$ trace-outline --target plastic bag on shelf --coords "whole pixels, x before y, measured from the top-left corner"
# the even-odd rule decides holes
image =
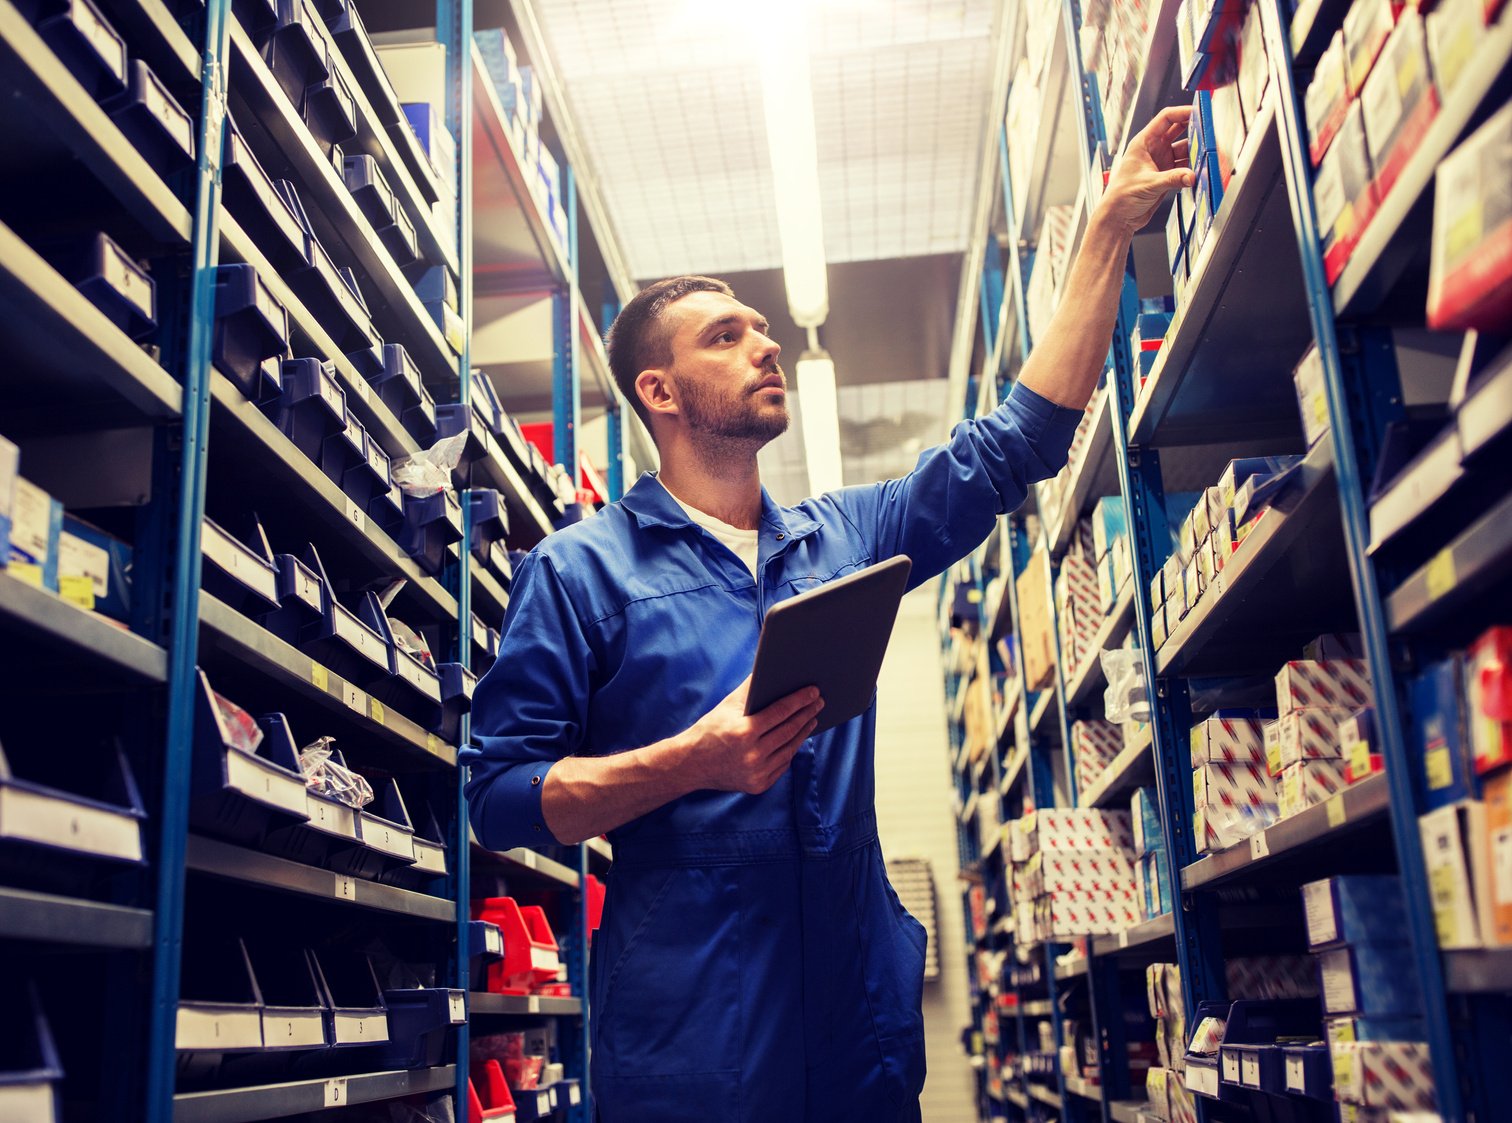
[[[1197,1027],[1187,1052],[1194,1055],[1209,1056],[1216,1055],[1223,1041],[1227,1023],[1222,1019],[1214,1017],[1205,1017]]]
[[[360,809],[373,801],[374,794],[371,784],[363,777],[347,768],[333,759],[334,737],[322,737],[300,750],[300,765],[308,787],[317,793],[334,799],[351,807]]]
[[[452,474],[460,462],[469,433],[465,430],[450,437],[442,439],[428,449],[393,463],[391,469],[393,482],[406,494],[419,499],[452,488]]]
[[[1105,719],[1115,724],[1121,724],[1128,721],[1145,722],[1151,717],[1141,651],[1134,649],[1120,648],[1100,652],[1101,665],[1108,684],[1105,693]]]
[[[233,702],[213,691],[211,693],[221,720],[229,735],[229,741],[235,747],[248,754],[255,754],[264,736],[263,732],[249,713]]]
[[[400,649],[418,660],[430,670],[435,670],[434,658],[425,639],[402,621],[396,618],[390,617],[389,622],[394,641]]]

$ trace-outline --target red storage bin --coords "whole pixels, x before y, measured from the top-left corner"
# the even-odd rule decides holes
[[[560,966],[559,948],[543,908],[539,906],[527,906],[520,909],[530,938],[530,957],[532,985],[533,990],[556,981]]]
[[[589,874],[587,878],[587,924],[589,935],[589,944],[591,948],[594,933],[600,927],[605,900],[606,886],[596,875]]]
[[[468,1123],[480,1123],[484,1120],[511,1121],[515,1119],[516,1106],[498,1060],[488,1060],[473,1066],[469,1080],[469,1094]]]
[[[473,901],[472,918],[488,921],[498,926],[502,934],[504,951],[502,958],[490,962],[486,968],[487,991],[491,993],[522,995],[530,993],[534,979],[532,966],[533,946],[529,927],[518,903],[511,897],[499,897]]]

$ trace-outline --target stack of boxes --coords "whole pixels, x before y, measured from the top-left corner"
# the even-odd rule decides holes
[[[1081,720],[1072,723],[1071,728],[1077,787],[1078,792],[1085,793],[1099,778],[1123,748],[1123,734],[1117,725],[1101,720]]]
[[[1407,937],[1407,915],[1399,881],[1395,876],[1348,875],[1303,885],[1309,947],[1316,955],[1336,1099],[1343,1104],[1374,1109],[1433,1111],[1435,1104],[1433,1077],[1424,1038],[1422,998]]]
[[[1147,0],[1135,0],[1129,3],[1113,3],[1109,0],[1089,0],[1082,8],[1082,25],[1080,31],[1081,56],[1085,72],[1093,78],[1107,132],[1107,143],[1112,152],[1121,151],[1125,138],[1123,132],[1133,96],[1144,74],[1149,27],[1153,5]]]
[[[1031,342],[1043,339],[1059,302],[1063,285],[1070,268],[1074,218],[1073,208],[1068,205],[1054,205],[1047,208],[1041,226],[1025,295],[1025,307]]]
[[[1009,824],[1010,870],[1018,942],[1025,947],[1044,941],[1120,931],[1141,920],[1133,864],[1133,839],[1128,813],[1086,809],[1038,809]]]
[[[1130,348],[1137,379],[1137,390],[1141,390],[1152,371],[1172,322],[1176,307],[1174,297],[1141,298],[1140,310],[1130,337]],[[1167,232],[1168,240],[1179,227],[1168,222]],[[1172,213],[1176,212],[1179,203],[1173,198]]]
[[[1361,711],[1372,704],[1373,697],[1368,670],[1363,660],[1350,657],[1353,645],[1350,637],[1321,637],[1308,647],[1311,658],[1286,663],[1276,675],[1277,720],[1266,727],[1266,765],[1276,786],[1281,818],[1289,817],[1336,794],[1349,783],[1340,728],[1346,721],[1357,721]]]
[[[1133,829],[1138,884],[1145,920],[1172,912],[1172,887],[1167,863],[1165,842],[1160,817],[1156,789],[1146,786],[1136,790],[1131,800],[1131,821]]]
[[[1101,497],[1094,506],[1091,519],[1092,527],[1094,562],[1097,571],[1099,616],[1104,618],[1112,612],[1120,591],[1132,575],[1132,554],[1128,529],[1127,507],[1121,495]],[[1088,653],[1083,652],[1077,667],[1088,658]]]
[[[1097,569],[1091,557],[1090,542],[1078,535],[1062,561],[1054,583],[1055,607],[1061,654],[1061,665],[1068,670],[1080,667],[1093,651],[1096,635],[1103,619],[1103,613],[1100,607]]]
[[[1501,872],[1512,867],[1512,627],[1497,626],[1482,634],[1466,651],[1424,668],[1409,686],[1409,749],[1422,763],[1421,781],[1430,810],[1419,819],[1439,944],[1444,950],[1512,946],[1512,881]]]
[[[1512,206],[1503,188],[1512,174],[1512,106],[1503,107],[1441,163],[1436,174],[1427,324],[1437,330],[1505,331],[1512,322]],[[1443,5],[1428,17],[1431,33],[1436,15],[1457,5]],[[1458,7],[1478,8],[1474,0],[1467,0]]]
[[[1146,1091],[1149,1111],[1170,1123],[1196,1123],[1196,1101],[1185,1083],[1185,1055],[1188,1036],[1186,1011],[1181,986],[1180,970],[1177,964],[1155,963],[1146,967],[1146,987],[1149,1011],[1156,1024],[1156,1047],[1159,1064],[1146,1073]]]
[[[1192,728],[1190,747],[1194,801],[1194,835],[1198,852],[1205,853],[1233,846],[1274,822],[1278,816],[1277,796],[1266,767],[1262,718],[1254,711],[1219,711]]]

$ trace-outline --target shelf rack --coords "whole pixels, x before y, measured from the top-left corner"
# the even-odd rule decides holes
[[[419,721],[382,683],[278,635],[265,619],[202,589],[201,533],[207,516],[231,529],[260,513],[277,553],[316,546],[342,603],[366,589],[398,584],[385,608],[424,633],[439,663],[471,664],[474,635],[501,628],[509,608],[508,582],[456,548],[436,573],[423,568],[270,419],[270,411],[213,364],[216,267],[249,264],[288,319],[288,356],[326,363],[351,415],[392,462],[429,443],[389,406],[317,308],[296,294],[279,247],[263,237],[253,215],[229,212],[220,195],[229,117],[267,175],[293,184],[316,235],[337,266],[351,268],[379,337],[403,345],[436,402],[468,405],[476,393],[474,341],[488,337],[486,316],[472,318],[459,352],[415,294],[413,269],[397,261],[347,190],[334,150],[306,124],[306,106],[286,95],[266,27],[242,26],[260,6],[107,0],[101,6],[132,58],[146,63],[192,122],[193,168],[167,169],[97,102],[20,4],[0,3],[0,88],[7,96],[7,189],[36,195],[36,216],[18,205],[0,227],[0,333],[9,361],[0,377],[0,434],[20,445],[22,474],[133,545],[135,609],[123,626],[0,569],[0,636],[26,653],[0,693],[7,750],[23,753],[42,706],[74,705],[123,751],[145,796],[144,866],[65,884],[0,884],[0,938],[24,963],[87,972],[111,1026],[108,1050],[66,1025],[64,1071],[96,1074],[110,1101],[89,1105],[89,1083],[65,1084],[61,1097],[86,1115],[152,1123],[273,1119],[421,1095],[467,1101],[468,1026],[450,1031],[438,1065],[309,1079],[271,1062],[256,1069],[266,1082],[223,1086],[179,1059],[176,1013],[190,993],[204,935],[297,938],[339,955],[359,930],[443,985],[461,990],[477,1015],[558,1027],[559,1058],[587,1092],[587,877],[613,860],[607,841],[546,854],[472,851],[456,751],[471,731]],[[609,415],[609,500],[623,489],[625,444],[643,467],[656,464],[649,440],[620,400],[609,376],[596,300],[584,299],[578,256],[579,226],[608,268],[611,307],[634,294],[529,0],[514,0],[505,19],[546,87],[547,134],[563,172],[569,231],[559,240],[529,186],[533,171],[511,146],[499,101],[473,40],[472,4],[450,0],[425,8],[414,36],[446,46],[447,78],[436,94],[456,144],[461,198],[454,231],[434,213],[440,182],[380,81],[374,47],[327,24],[345,6],[373,25],[419,14],[375,0],[296,6],[294,14],[348,98],[355,134],[342,150],[372,157],[413,230],[420,257],[451,272],[463,313],[498,290],[494,237],[503,229],[530,231],[513,256],[554,309],[539,354],[517,357],[543,366],[558,463],[577,477],[576,428],[584,415]],[[267,714],[289,712],[302,735],[334,734],[348,765],[378,784],[396,782],[418,827],[440,825],[446,873],[405,871],[296,838],[272,844],[275,831],[207,824],[199,754],[210,730],[199,672],[224,699],[241,700],[268,736]],[[560,940],[573,997],[488,995],[469,974],[470,903],[478,886],[546,903]],[[142,347],[60,272],[44,252],[61,215],[96,222],[155,280],[159,330]],[[510,510],[509,547],[529,549],[571,516],[510,442],[488,432],[468,483],[499,490]],[[120,463],[121,432],[141,434],[122,479],[106,486],[56,464]],[[38,973],[44,1011],[56,1022],[67,1015],[70,982]],[[593,1113],[588,1095],[557,1117],[584,1123]],[[540,410],[500,385],[511,414]],[[43,181],[61,185],[57,204],[37,193]],[[111,512],[129,490],[130,516]]]
[[[1484,1117],[1512,1092],[1512,1075],[1476,1041],[1504,1034],[1512,1004],[1512,958],[1507,949],[1438,951],[1417,819],[1426,806],[1421,771],[1408,747],[1402,671],[1462,646],[1492,621],[1480,605],[1506,605],[1512,543],[1505,473],[1493,478],[1512,426],[1512,359],[1465,344],[1479,371],[1447,429],[1378,497],[1370,493],[1388,424],[1402,416],[1399,376],[1380,322],[1421,322],[1435,171],[1448,152],[1512,94],[1512,14],[1504,10],[1483,36],[1332,288],[1324,280],[1302,110],[1303,79],[1341,25],[1348,0],[1304,2],[1292,22],[1279,0],[1257,0],[1269,61],[1269,86],[1194,266],[1192,282],[1142,389],[1124,342],[1132,325],[1132,279],[1115,331],[1107,393],[1093,403],[1086,439],[1052,501],[1045,489],[940,582],[940,612],[947,698],[987,688],[996,705],[991,753],[970,746],[960,707],[948,721],[956,807],[971,810],[959,828],[978,1107],[982,1118],[1091,1120],[1148,1118],[1138,1086],[1104,1044],[1097,1082],[1060,1072],[1049,1086],[1024,1079],[1018,1057],[1037,1049],[1023,1023],[1071,989],[1099,1027],[1121,1022],[1118,974],[1156,961],[1179,962],[1187,1007],[1225,997],[1222,930],[1275,926],[1232,903],[1235,894],[1292,894],[1305,879],[1362,869],[1400,873],[1410,903],[1410,943],[1424,991],[1441,1118]],[[1192,716],[1188,677],[1270,673],[1315,634],[1360,631],[1375,686],[1385,770],[1231,848],[1201,855],[1193,847],[1187,735]],[[1051,103],[1026,143],[1028,184],[1008,184],[1009,139],[1002,129],[984,144],[979,192],[989,194],[963,267],[962,292],[984,295],[959,307],[951,369],[954,410],[967,417],[996,403],[1031,353],[1024,298],[1045,202],[1078,203],[1082,223],[1102,191],[1098,146],[1109,133],[1079,55],[1080,4],[1045,5],[1059,32],[1037,79],[1082,106],[1081,136],[1061,141]],[[1134,787],[1155,788],[1178,908],[1119,934],[1091,936],[1083,953],[1056,944],[1019,946],[1006,903],[1004,830],[986,810],[1000,799],[1002,821],[1026,806],[1126,807]],[[1098,651],[1131,638],[1154,682],[1152,716],[1090,787],[1077,792],[1065,744],[1070,718],[1100,715],[1098,660],[1058,668],[1048,692],[1028,692],[1016,647],[1022,631],[1015,581],[1037,548],[1058,564],[1096,497],[1116,493],[1130,510],[1133,577],[1094,636]],[[1229,457],[1305,452],[1300,482],[1253,530],[1191,611],[1155,647],[1148,584],[1169,553],[1163,494],[1213,483]],[[1189,101],[1176,72],[1176,0],[1151,3],[1143,70],[1118,135],[1127,140],[1164,106]],[[1290,371],[1310,343],[1323,359],[1328,433],[1306,450]],[[1015,72],[1034,6],[1013,5],[998,67]],[[1068,142],[1088,181],[1078,190],[1056,177]],[[998,978],[979,980],[977,955],[1006,953]],[[988,638],[986,660],[961,659],[960,637]],[[986,894],[985,930],[973,932]]]

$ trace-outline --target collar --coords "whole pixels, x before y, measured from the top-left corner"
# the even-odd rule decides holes
[[[695,526],[682,507],[661,483],[655,473],[646,472],[622,498],[621,504],[642,527],[654,526],[675,529]],[[777,506],[763,486],[761,492],[762,506],[761,527],[771,530],[789,540],[801,539],[819,529],[820,524],[797,509]]]

